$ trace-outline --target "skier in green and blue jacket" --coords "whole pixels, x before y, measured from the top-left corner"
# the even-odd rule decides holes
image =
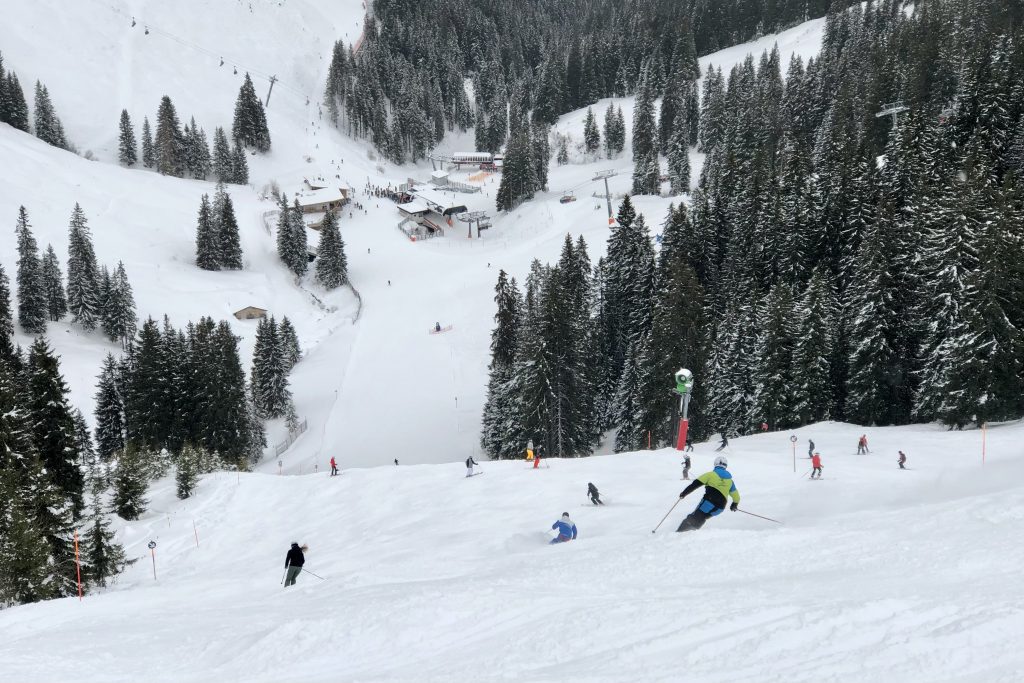
[[[718,515],[725,509],[727,496],[732,499],[731,510],[737,511],[740,496],[731,475],[726,468],[728,464],[725,456],[719,456],[715,458],[713,470],[698,477],[684,490],[680,494],[681,499],[700,487],[705,486],[704,496],[697,508],[684,519],[677,530],[679,532],[700,529],[709,518]]]

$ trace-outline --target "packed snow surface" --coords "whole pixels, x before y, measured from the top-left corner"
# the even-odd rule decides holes
[[[795,471],[789,431],[734,439],[726,453],[745,510],[784,522],[780,525],[728,510],[696,532],[677,534],[674,529],[699,500],[699,492],[681,502],[654,536],[651,531],[683,490],[679,454],[672,450],[548,461],[537,471],[523,461],[482,463],[483,474],[466,479],[461,463],[342,470],[341,475],[212,474],[203,479],[194,498],[183,502],[173,496],[173,481],[161,481],[152,489],[150,511],[120,531],[130,556],[139,559],[107,592],[0,611],[0,681],[6,683],[155,681],[339,682],[352,681],[707,681],[732,683],[1014,681],[1024,680],[1024,587],[1019,580],[1024,551],[1023,423],[989,427],[983,465],[981,431],[947,432],[932,426],[872,429],[823,423],[797,431]],[[282,588],[285,554],[292,540],[309,544],[306,569],[294,587]],[[567,511],[580,531],[576,542],[549,547],[550,526]],[[807,438],[823,453],[824,478],[808,480]],[[695,446],[693,476],[710,470],[716,443]],[[594,508],[585,496],[588,481],[598,486],[608,505]],[[870,455],[854,455],[860,434],[869,437]],[[156,540],[156,581],[146,543]],[[909,471],[896,467],[898,449],[907,452]]]

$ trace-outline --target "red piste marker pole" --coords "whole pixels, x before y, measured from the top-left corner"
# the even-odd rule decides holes
[[[77,578],[78,595],[81,602],[83,596],[83,591],[81,577],[80,557],[79,552],[78,532],[76,528],[74,532],[74,540],[75,554]]]
[[[193,519],[193,524],[197,549],[199,546],[199,542],[197,530],[196,525],[194,520]]]
[[[986,456],[986,444],[987,426],[987,422],[983,422],[981,427],[982,435],[982,464],[984,467]]]

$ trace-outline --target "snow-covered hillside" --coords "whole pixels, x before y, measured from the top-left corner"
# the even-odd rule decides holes
[[[498,219],[482,239],[467,240],[457,225],[442,239],[412,244],[395,227],[400,218],[391,202],[366,197],[366,184],[385,186],[428,177],[429,165],[398,168],[378,160],[368,147],[322,124],[318,108],[333,40],[355,41],[363,28],[365,8],[358,0],[314,0],[145,3],[134,0],[91,1],[77,3],[27,2],[7,10],[0,37],[5,63],[27,87],[38,78],[47,85],[71,141],[100,160],[89,163],[0,125],[0,216],[13,225],[18,205],[25,204],[41,246],[52,243],[63,261],[66,257],[67,224],[74,202],[80,202],[91,224],[101,264],[124,260],[141,316],[168,314],[177,326],[205,315],[231,320],[247,359],[255,331],[255,323],[234,321],[230,313],[248,304],[294,321],[307,358],[292,371],[291,383],[299,414],[310,426],[284,456],[286,473],[300,473],[336,455],[345,466],[383,465],[399,454],[403,462],[449,462],[478,453],[479,416],[484,401],[494,285],[500,267],[522,281],[532,259],[555,260],[566,233],[585,236],[594,259],[604,252],[607,229],[605,201],[590,196],[604,187],[590,181],[596,170],[616,169],[609,186],[617,197],[630,187],[629,146],[621,158],[551,167],[550,192]],[[170,95],[183,119],[193,116],[209,135],[216,125],[230,126],[237,89],[248,70],[263,96],[271,74],[278,77],[267,113],[274,147],[268,156],[250,156],[252,187],[231,187],[247,263],[242,273],[208,273],[193,267],[195,217],[201,195],[213,191],[211,183],[163,178],[149,171],[114,167],[118,113],[126,107],[139,128],[143,114],[153,119],[160,96]],[[309,173],[330,173],[355,188],[366,211],[343,214],[341,228],[347,245],[352,282],[362,296],[361,308],[347,290],[327,295],[308,280],[298,287],[274,255],[274,242],[260,217],[275,206],[259,196],[270,181],[294,188]],[[64,322],[49,326],[76,404],[90,417],[100,358],[115,346]],[[700,59],[727,70],[749,52],[758,54],[778,40],[784,64],[791,53],[812,54],[820,43],[822,20],[814,20],[786,32]],[[636,202],[655,234],[672,198],[644,197]],[[493,210],[498,177],[490,176],[479,195],[459,195],[471,209]],[[0,260],[11,275],[15,265],[14,230],[0,231]],[[583,111],[565,115],[555,129],[581,135]],[[470,136],[458,135],[440,145],[442,151],[468,147]],[[427,335],[435,321],[454,326],[449,334]],[[271,425],[270,442],[283,439],[283,426]],[[580,200],[563,206],[557,200],[571,190]],[[631,122],[632,98],[617,100]],[[266,471],[278,471],[275,458],[266,459]],[[607,100],[594,106],[602,114]]]
[[[871,455],[853,455],[861,427],[825,423],[799,431],[795,474],[788,432],[735,439],[726,453],[746,511],[782,520],[782,525],[727,511],[689,535],[673,533],[699,496],[683,500],[655,536],[650,533],[682,490],[678,454],[671,450],[548,462],[550,469],[531,470],[524,461],[484,463],[483,474],[467,480],[459,464],[345,470],[340,477],[213,474],[204,478],[194,499],[178,502],[166,480],[153,489],[150,513],[122,528],[129,555],[141,559],[104,594],[17,607],[0,617],[0,681],[212,681],[730,681],[734,683],[1017,681],[1024,675],[1024,654],[1014,644],[1024,628],[1024,590],[1019,581],[1024,523],[1023,423],[990,427],[983,466],[980,431],[946,432],[932,425],[868,430]],[[294,540],[310,544],[306,569],[293,589],[281,587],[285,551]],[[550,548],[546,531],[564,510],[571,514],[580,532],[577,542]],[[825,460],[822,481],[807,480],[806,439],[814,439]],[[714,444],[698,444],[693,455],[695,475],[710,469]],[[595,509],[585,497],[587,481],[596,483],[609,505]],[[896,468],[897,449],[907,452],[909,471]],[[156,581],[146,543],[156,540]]]

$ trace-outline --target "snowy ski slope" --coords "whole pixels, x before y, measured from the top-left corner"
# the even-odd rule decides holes
[[[561,461],[534,472],[523,461],[483,463],[483,475],[467,479],[460,463],[343,470],[340,477],[213,474],[203,479],[193,500],[177,501],[171,480],[154,487],[150,513],[122,528],[129,555],[141,559],[104,594],[35,604],[0,612],[0,679],[3,683],[161,681],[420,682],[717,681],[734,683],[1015,682],[1024,678],[1024,654],[1017,645],[1024,628],[1024,588],[1019,581],[1024,527],[1023,423],[990,427],[984,467],[979,431],[950,433],[931,426],[867,429],[871,455],[853,455],[862,427],[825,423],[800,431],[795,474],[788,432],[735,439],[726,453],[746,511],[785,521],[781,526],[728,510],[697,532],[679,536],[672,530],[697,503],[696,494],[683,501],[654,536],[650,532],[682,491],[678,453],[669,450]],[[285,553],[291,541],[308,542],[307,569],[293,588],[281,588]],[[551,548],[547,530],[564,510],[571,514],[580,532],[576,542]],[[824,480],[807,480],[806,438],[811,437],[823,454]],[[710,469],[714,444],[696,445],[694,475]],[[587,481],[598,486],[609,505],[594,509],[585,496]],[[897,449],[907,452],[909,472],[896,468]],[[157,580],[145,545],[156,540]]]
[[[596,170],[616,169],[610,188],[617,197],[630,188],[630,148],[619,158],[551,166],[550,192],[498,219],[479,241],[466,239],[459,223],[442,239],[412,245],[394,227],[400,219],[392,203],[359,197],[367,212],[341,216],[353,283],[362,295],[361,314],[351,292],[325,294],[308,280],[299,288],[275,257],[273,235],[267,234],[261,216],[275,207],[259,195],[270,180],[287,189],[300,184],[304,174],[329,172],[361,191],[368,183],[384,186],[427,177],[430,165],[398,168],[371,158],[370,148],[321,125],[317,110],[334,39],[352,42],[362,29],[364,10],[359,0],[186,0],[174,3],[110,0],[57,3],[51,0],[6,7],[0,37],[6,67],[15,70],[28,90],[37,78],[46,83],[71,140],[100,161],[88,162],[46,146],[3,125],[0,134],[0,218],[12,226],[20,204],[27,206],[40,246],[52,243],[63,261],[66,257],[67,221],[76,200],[91,222],[99,261],[112,266],[124,259],[141,316],[168,314],[178,327],[205,314],[231,321],[248,357],[256,324],[232,319],[231,312],[252,304],[292,318],[307,356],[290,378],[298,410],[310,427],[283,456],[286,473],[304,472],[334,456],[345,466],[387,465],[398,452],[404,462],[451,462],[478,452],[479,418],[485,395],[494,284],[500,267],[522,281],[533,258],[556,260],[566,233],[585,236],[594,260],[604,252],[607,229],[605,202],[589,196],[604,187],[590,181]],[[269,74],[279,76],[267,111],[274,147],[267,157],[250,157],[252,188],[231,188],[241,230],[247,268],[241,273],[207,273],[192,266],[195,216],[201,195],[213,191],[212,183],[161,178],[150,171],[115,167],[118,112],[127,107],[139,131],[144,113],[153,120],[160,96],[170,95],[184,123],[192,114],[209,135],[216,125],[230,126],[237,89],[248,69],[261,96],[267,91]],[[117,347],[64,322],[49,327],[76,402],[91,420],[95,379],[102,357]],[[785,64],[793,51],[806,56],[818,50],[823,20],[815,20],[779,34],[702,58],[724,69],[779,42]],[[672,199],[645,197],[636,202],[655,234]],[[485,179],[482,195],[462,195],[470,209],[493,210],[497,176]],[[12,229],[0,231],[0,261],[12,276],[16,260]],[[584,110],[565,115],[557,128],[581,135]],[[441,152],[471,148],[472,135],[453,135],[441,145]],[[272,444],[284,439],[283,424],[273,424],[268,433]],[[449,334],[427,335],[434,322],[454,325]],[[570,188],[580,200],[564,206],[557,201]],[[617,100],[631,123],[632,98]],[[278,471],[272,456],[263,467]],[[594,105],[602,116],[607,100]]]

